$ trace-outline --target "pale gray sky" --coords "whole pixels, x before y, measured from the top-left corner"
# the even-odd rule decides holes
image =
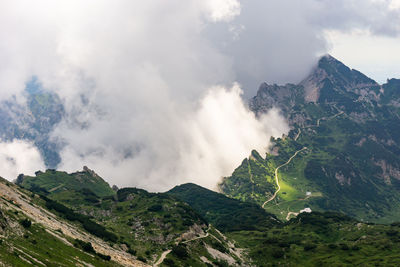
[[[395,36],[380,36],[372,35],[367,31],[356,31],[349,33],[343,33],[335,31],[326,32],[326,36],[331,44],[331,48],[329,49],[329,53],[349,66],[360,71],[380,83],[385,83],[388,78],[400,78],[400,38]]]

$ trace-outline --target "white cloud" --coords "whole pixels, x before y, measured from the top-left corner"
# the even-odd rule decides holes
[[[221,21],[227,21],[231,20],[236,16],[240,14],[240,4],[238,0],[204,0],[204,1],[209,12],[209,16],[214,22]]]
[[[368,30],[372,35],[397,36],[399,32],[398,11],[390,7],[389,1],[341,0],[336,1],[318,0],[272,1],[252,0],[193,0],[145,1],[123,0],[114,1],[100,0],[36,0],[0,1],[0,100],[22,92],[25,83],[35,74],[47,89],[56,91],[64,99],[68,116],[53,133],[54,137],[63,138],[68,144],[63,153],[62,167],[73,171],[85,164],[95,169],[111,182],[154,189],[164,189],[180,181],[195,181],[212,188],[221,175],[226,175],[252,148],[265,149],[271,134],[279,135],[287,130],[284,120],[275,111],[257,121],[241,101],[237,89],[224,90],[236,81],[243,85],[246,96],[252,96],[261,82],[296,82],[303,78],[313,66],[318,55],[327,51],[327,43],[324,34],[326,30],[348,32],[355,29]]]
[[[42,159],[39,152],[36,147],[32,144],[28,142],[20,140],[15,140],[11,142],[4,142],[0,143],[0,176],[7,179],[11,181],[12,180],[16,179],[18,175],[22,173],[26,175],[32,175],[38,170],[43,170],[45,167]]]
[[[393,9],[400,9],[400,0],[391,0],[390,3],[390,8]]]
[[[374,36],[368,31],[355,31],[348,33],[344,33],[336,31],[327,31],[325,34],[332,44],[330,53],[337,58],[352,67],[381,83],[385,83],[388,78],[400,78],[400,55],[398,52],[400,41],[400,39],[384,36]],[[371,49],[373,49],[374,53],[371,53]]]
[[[156,113],[157,118],[142,113],[143,119],[136,123],[137,117],[133,117],[124,124],[115,117],[111,117],[107,120],[94,122],[91,127],[82,131],[72,130],[68,132],[69,127],[59,128],[70,144],[62,153],[63,162],[60,168],[72,171],[82,165],[88,165],[113,182],[123,186],[132,185],[152,190],[166,190],[179,183],[194,182],[209,188],[214,188],[218,180],[223,176],[229,175],[252,150],[256,149],[261,153],[265,153],[269,145],[270,136],[280,136],[288,131],[288,126],[277,110],[272,110],[257,120],[244,104],[240,96],[241,92],[240,87],[236,85],[228,90],[222,87],[212,87],[193,109],[183,109],[179,106],[171,106],[161,114]]]

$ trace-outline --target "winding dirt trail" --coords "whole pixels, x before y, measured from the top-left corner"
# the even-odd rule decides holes
[[[301,128],[299,128],[299,130],[297,134],[294,139],[294,141],[298,141],[297,140],[299,137],[301,133]]]
[[[315,126],[319,127],[320,125],[320,121],[323,120],[330,120],[336,118],[336,117],[341,115],[345,113],[342,111],[340,111],[340,112],[330,117],[324,117],[317,120],[317,125]]]
[[[192,239],[181,242],[182,243],[186,243],[191,242],[196,240],[205,238],[209,236],[208,230],[210,229],[208,229],[207,228],[206,233],[205,235],[196,237]]]
[[[172,250],[168,250],[163,252],[158,260],[153,266],[158,266],[163,262],[166,257]]]
[[[273,200],[277,195],[281,188],[279,183],[278,172],[280,168],[285,166],[289,164],[292,160],[292,159],[296,157],[298,153],[300,153],[302,151],[307,149],[307,147],[303,147],[303,148],[297,151],[292,155],[287,162],[279,166],[275,169],[275,180],[278,187],[278,188],[272,197],[263,203],[262,208],[269,202]]]
[[[153,266],[158,266],[163,262],[166,257],[172,250],[167,250],[163,252],[160,257],[157,261]],[[207,230],[206,229],[206,234],[201,236],[196,237],[185,241],[180,242],[183,243],[184,243],[193,242],[191,241],[202,239],[208,237],[210,234],[207,232],[211,229],[210,228],[209,226]]]
[[[287,217],[286,215],[286,220],[289,221],[291,215],[297,216],[299,213],[293,212],[288,212]]]

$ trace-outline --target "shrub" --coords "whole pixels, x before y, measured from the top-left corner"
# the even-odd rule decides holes
[[[386,231],[386,234],[389,236],[396,236],[398,233],[398,231],[393,229],[389,229],[391,230]]]
[[[78,239],[75,239],[74,242],[74,246],[83,250],[86,252],[94,254],[96,254],[96,253],[91,243],[90,242],[86,242],[82,240]]]
[[[137,258],[138,260],[146,263],[147,261],[148,260],[141,255],[140,254]]]
[[[153,205],[148,208],[148,211],[153,212],[161,211],[162,210],[162,206],[158,204],[154,205]]]
[[[281,258],[285,255],[284,254],[283,250],[279,249],[275,249],[277,250],[273,250],[271,254],[274,258]]]
[[[332,243],[327,246],[331,249],[336,249],[337,247],[337,245]]]
[[[30,220],[28,219],[24,219],[20,221],[20,223],[24,228],[28,228],[31,227],[31,223],[32,224]]]
[[[99,237],[105,239],[103,240],[114,242],[118,241],[118,237],[114,234],[110,232],[107,231],[103,226],[96,223],[90,220],[85,220],[82,224],[85,230]]]
[[[187,258],[189,255],[187,250],[186,247],[180,244],[181,245],[175,246],[172,248],[172,253],[177,257],[183,259]]]
[[[111,260],[111,256],[102,254],[103,253],[97,253],[95,254],[104,260],[109,261]]]
[[[171,259],[167,259],[169,258],[165,259],[164,259],[163,263],[167,266],[172,266],[170,267],[176,266],[175,262]]]
[[[214,248],[223,253],[228,253],[229,251],[228,249],[219,242],[213,242],[212,244]]]
[[[90,242],[86,242],[82,240],[78,239],[75,239],[74,242],[74,246],[81,249],[86,252],[89,253],[96,255],[104,260],[109,261],[111,260],[111,256],[96,252],[93,247],[91,243]]]
[[[315,249],[317,246],[316,244],[312,243],[308,243],[304,245],[304,251],[307,251]]]
[[[214,262],[213,260],[213,264],[214,264],[219,267],[229,267],[229,265],[226,261],[222,260],[217,261],[216,259]]]
[[[136,256],[137,252],[137,251],[131,248],[129,248],[127,252],[131,254],[132,255]]]
[[[282,243],[281,241],[278,245],[283,248],[285,248],[286,246],[286,248],[290,247],[290,244],[287,242],[282,241]]]
[[[185,226],[190,226],[194,224],[195,223],[191,220],[186,219],[182,221],[182,225]]]

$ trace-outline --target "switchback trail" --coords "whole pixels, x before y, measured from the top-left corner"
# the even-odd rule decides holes
[[[345,113],[342,111],[340,111],[340,112],[330,117],[324,117],[317,120],[317,125],[315,126],[319,127],[320,125],[320,121],[323,120],[330,120],[337,117],[338,116],[342,115],[343,114]]]
[[[209,229],[208,230],[207,228],[206,233],[205,235],[196,237],[192,239],[181,242],[182,243],[186,243],[191,242],[195,240],[202,239],[208,237],[209,235],[208,231]]]
[[[295,152],[294,155],[291,156],[287,162],[279,166],[275,169],[275,177],[276,183],[278,187],[278,188],[272,197],[263,203],[262,208],[269,202],[273,200],[277,195],[281,188],[279,183],[278,172],[280,168],[285,166],[290,163],[292,159],[296,157],[298,153],[300,153],[302,151],[307,149],[307,147],[303,147],[303,148]]]
[[[163,262],[166,257],[172,250],[167,250],[163,252],[160,257],[157,261],[153,266],[158,266]],[[183,241],[180,243],[186,243],[191,242],[195,240],[202,239],[208,237],[210,234],[208,232],[210,229],[211,224],[206,231],[206,234],[201,236],[199,236],[189,240]]]
[[[163,262],[166,257],[172,250],[168,250],[163,252],[158,260],[153,266],[158,266]]]
[[[289,221],[290,217],[290,215],[292,215],[296,216],[300,213],[292,212],[288,212],[287,217],[286,215],[286,220]]]

